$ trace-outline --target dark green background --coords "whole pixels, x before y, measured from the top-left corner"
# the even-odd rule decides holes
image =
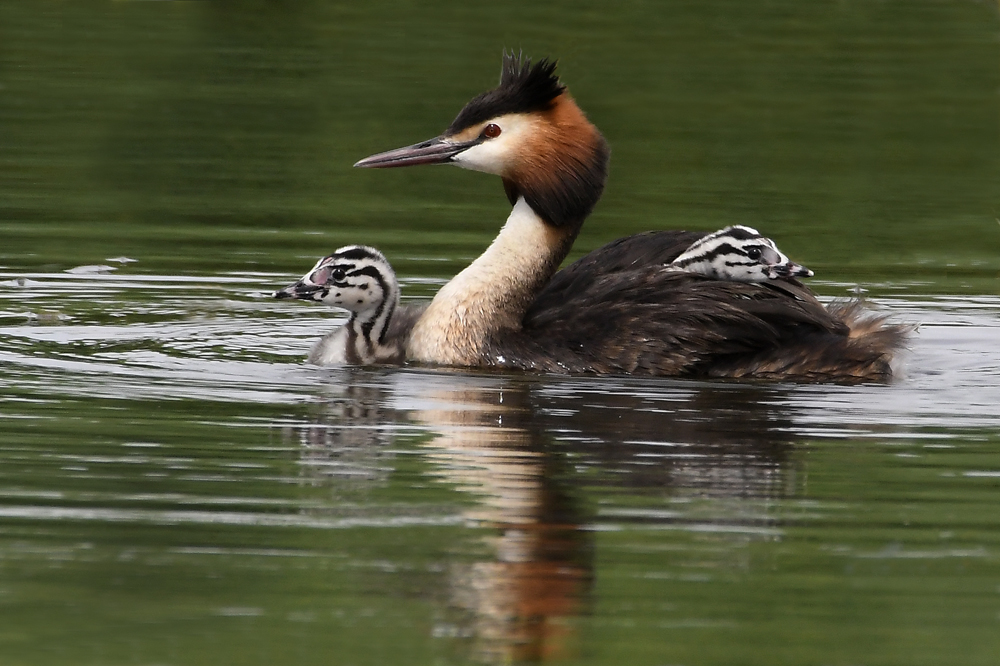
[[[502,49],[558,58],[563,79],[614,148],[608,192],[581,236],[578,249],[589,249],[615,237],[650,228],[714,228],[735,222],[758,226],[803,262],[833,279],[864,280],[871,270],[901,280],[961,272],[971,278],[994,277],[1000,263],[998,97],[1000,82],[997,7],[987,2],[741,2],[506,3],[480,6],[455,3],[205,2],[39,2],[4,2],[0,10],[0,203],[4,262],[15,267],[93,263],[110,253],[141,256],[149,270],[204,271],[243,266],[242,252],[263,253],[256,261],[284,270],[298,271],[297,254],[317,255],[344,241],[379,244],[406,270],[427,271],[407,263],[411,255],[443,255],[459,265],[488,242],[507,211],[498,182],[481,174],[426,169],[362,173],[349,165],[366,155],[440,133],[470,97],[495,84]]]

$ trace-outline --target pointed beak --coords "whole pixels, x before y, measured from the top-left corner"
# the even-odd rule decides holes
[[[767,272],[768,277],[774,279],[778,278],[799,277],[811,277],[814,275],[813,271],[792,261],[789,261],[785,263],[773,265],[768,267]]]
[[[463,142],[456,142],[440,136],[435,138],[413,145],[372,155],[357,162],[353,166],[364,168],[389,168],[430,164],[437,164],[448,163],[458,154],[478,143],[479,139]]]
[[[273,297],[277,299],[284,299],[291,298],[309,300],[313,300],[313,295],[320,291],[323,287],[300,280],[280,290],[274,292]]]

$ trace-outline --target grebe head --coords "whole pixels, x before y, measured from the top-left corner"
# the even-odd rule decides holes
[[[377,250],[368,246],[353,245],[340,248],[330,255],[319,260],[313,268],[298,281],[274,293],[275,298],[293,298],[316,301],[343,308],[357,314],[363,314],[384,309],[387,304],[395,305],[399,297],[399,291],[394,272],[385,257]]]
[[[370,156],[356,163],[357,167],[382,168],[449,163],[465,168],[501,176],[511,205],[521,196],[548,223],[558,227],[582,223],[600,197],[606,180],[609,149],[602,135],[586,118],[555,74],[556,63],[543,59],[533,65],[527,58],[504,53],[499,86],[476,97],[465,106],[443,134],[427,141]]]
[[[670,268],[700,273],[717,279],[750,282],[763,282],[771,279],[793,277],[812,277],[814,272],[788,259],[771,239],[764,237],[755,229],[745,226],[730,226],[706,236],[695,243],[668,265]]]

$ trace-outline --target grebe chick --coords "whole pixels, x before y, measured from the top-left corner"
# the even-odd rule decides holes
[[[406,359],[437,365],[516,368],[565,373],[626,373],[697,377],[736,377],[845,382],[889,379],[893,355],[904,345],[907,329],[866,313],[859,303],[824,307],[808,289],[791,277],[755,282],[710,279],[690,271],[664,269],[706,234],[676,231],[644,233],[612,242],[556,273],[604,190],[610,151],[604,137],[583,113],[555,74],[555,63],[543,59],[536,64],[505,53],[499,86],[470,100],[440,137],[359,160],[355,167],[384,168],[445,163],[500,176],[513,211],[489,248],[441,289],[413,327],[406,345]]]
[[[761,235],[756,229],[741,225],[733,225],[712,233],[695,242],[666,267],[671,270],[681,270],[702,274],[715,279],[751,282],[762,282],[773,279],[795,277],[813,277],[813,271],[792,261],[779,250],[774,241]]]
[[[313,347],[307,361],[319,365],[355,365],[398,364],[403,362],[406,337],[420,311],[399,307],[400,292],[394,271],[382,253],[372,247],[353,245],[341,248],[323,258],[300,280],[274,293],[275,298],[293,298],[316,301],[346,309],[350,312],[349,321],[320,339]]]

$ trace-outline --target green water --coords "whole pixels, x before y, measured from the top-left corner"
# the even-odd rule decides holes
[[[501,4],[269,2],[70,2],[13,0],[0,3],[0,664],[463,664],[468,663],[938,665],[996,664],[1000,650],[1000,25],[997,5],[985,2],[723,2]],[[317,369],[301,363],[312,341],[342,319],[333,312],[268,297],[334,248],[357,241],[382,247],[402,277],[405,299],[426,298],[487,245],[509,210],[496,179],[455,169],[354,170],[357,158],[437,135],[470,97],[495,84],[503,48],[559,58],[562,78],[614,149],[608,191],[581,234],[573,256],[622,235],[652,228],[714,229],[734,222],[755,225],[818,275],[812,286],[825,299],[863,290],[896,320],[920,325],[897,382],[889,386],[828,387],[482,374],[416,369]]]

